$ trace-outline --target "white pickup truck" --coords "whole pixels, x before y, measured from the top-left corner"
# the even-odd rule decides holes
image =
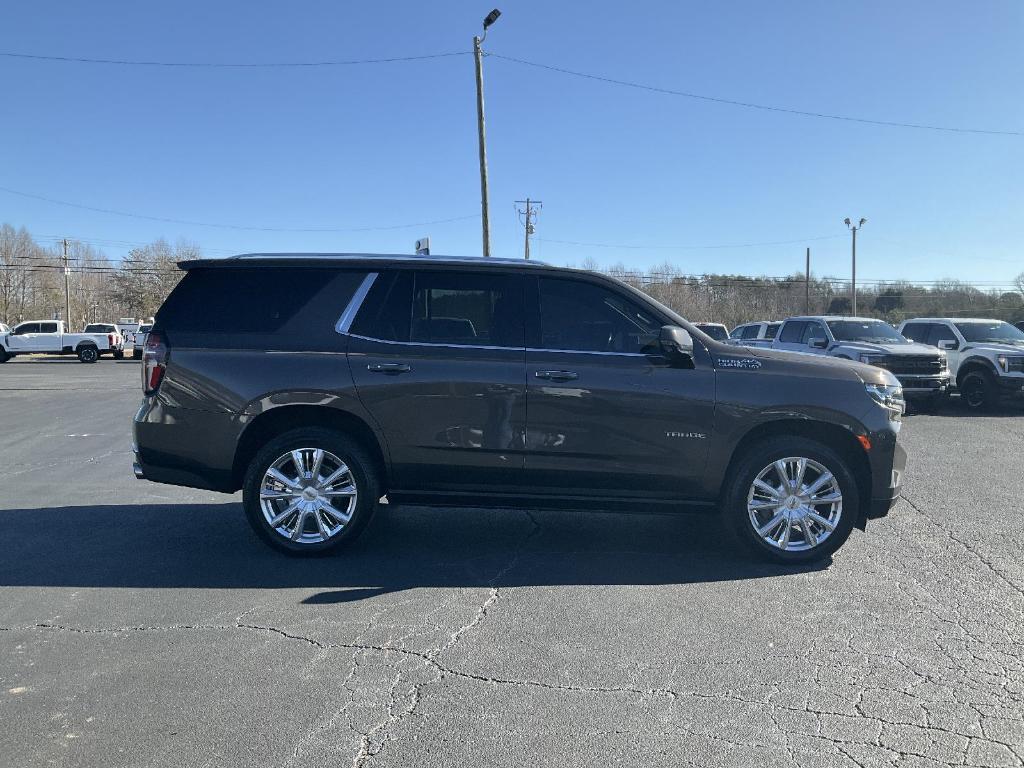
[[[8,333],[0,335],[0,364],[20,354],[39,354],[76,355],[81,362],[95,364],[102,354],[116,354],[120,341],[115,333],[87,333],[75,334],[65,333],[64,323],[60,321],[45,320],[21,322]]]
[[[905,398],[926,406],[937,407],[948,394],[950,376],[945,351],[910,341],[885,322],[877,319],[841,316],[804,316],[786,319],[772,343],[772,348],[778,350],[825,355],[852,360],[885,368],[895,375],[902,387]]]
[[[901,323],[900,332],[907,338],[945,351],[949,361],[949,367],[962,401],[972,410],[980,411],[992,408],[1003,397],[1024,396],[1024,332],[1002,320],[975,318],[926,318],[911,318]]]

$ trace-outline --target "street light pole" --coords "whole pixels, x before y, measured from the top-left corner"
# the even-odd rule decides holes
[[[867,218],[861,218],[857,224],[853,224],[848,217],[844,221],[852,233],[852,262],[851,301],[851,312],[853,316],[857,316],[856,270],[856,242],[857,232],[866,222]]]
[[[476,81],[479,157],[481,189],[481,201],[483,256],[490,257],[489,206],[488,176],[487,172],[483,74],[483,59],[482,44],[486,36],[488,29],[500,15],[499,9],[493,9],[483,21],[483,36],[477,36],[473,38]]]

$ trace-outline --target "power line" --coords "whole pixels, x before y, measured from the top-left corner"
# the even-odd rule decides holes
[[[586,242],[545,238],[539,238],[537,241],[584,247],[607,248],[635,250],[694,250],[744,248],[798,244],[816,241],[845,238],[845,234],[816,237],[779,241],[725,244],[687,245],[651,245],[619,244],[595,242]]]
[[[478,218],[479,214],[429,221],[395,225],[346,228],[312,227],[293,228],[271,227],[261,227],[196,221],[154,216],[89,206],[24,192],[1,186],[0,191],[27,198],[78,209],[132,218],[191,226],[197,226],[235,230],[248,231],[292,233],[346,233],[370,231],[382,231],[421,227],[467,220]]]
[[[197,62],[109,59],[31,54],[12,52],[0,52],[0,56],[28,60],[124,66],[187,68],[309,68],[408,62],[471,55],[472,51],[454,51],[450,52],[409,56],[363,59],[278,62]]]
[[[873,119],[819,112],[741,101],[660,87],[587,73],[535,62],[495,53],[487,53],[488,56],[518,64],[600,82],[662,94],[758,110],[789,114],[800,116],[881,126],[959,133],[993,135],[1024,136],[1024,131],[969,128]]]

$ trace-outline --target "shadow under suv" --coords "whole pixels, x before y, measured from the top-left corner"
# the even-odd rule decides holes
[[[303,254],[255,255],[181,263],[187,273],[158,312],[143,355],[144,400],[134,420],[135,474],[142,479],[227,492],[243,491],[243,508],[253,528],[269,544],[292,553],[318,553],[353,540],[366,525],[380,500],[444,506],[523,506],[645,511],[717,511],[743,542],[765,556],[788,562],[825,558],[841,546],[854,528],[887,513],[899,494],[906,455],[897,441],[903,408],[901,387],[890,372],[860,363],[738,347],[715,341],[643,293],[604,275],[500,259]]]

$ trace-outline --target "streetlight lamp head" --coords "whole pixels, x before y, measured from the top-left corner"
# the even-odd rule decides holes
[[[486,16],[483,22],[483,29],[486,30],[500,17],[501,13],[499,9],[495,8]]]
[[[866,222],[868,220],[865,218],[861,218],[858,225],[862,227]]]
[[[844,219],[844,222],[848,227],[851,226],[851,221],[848,217]]]

